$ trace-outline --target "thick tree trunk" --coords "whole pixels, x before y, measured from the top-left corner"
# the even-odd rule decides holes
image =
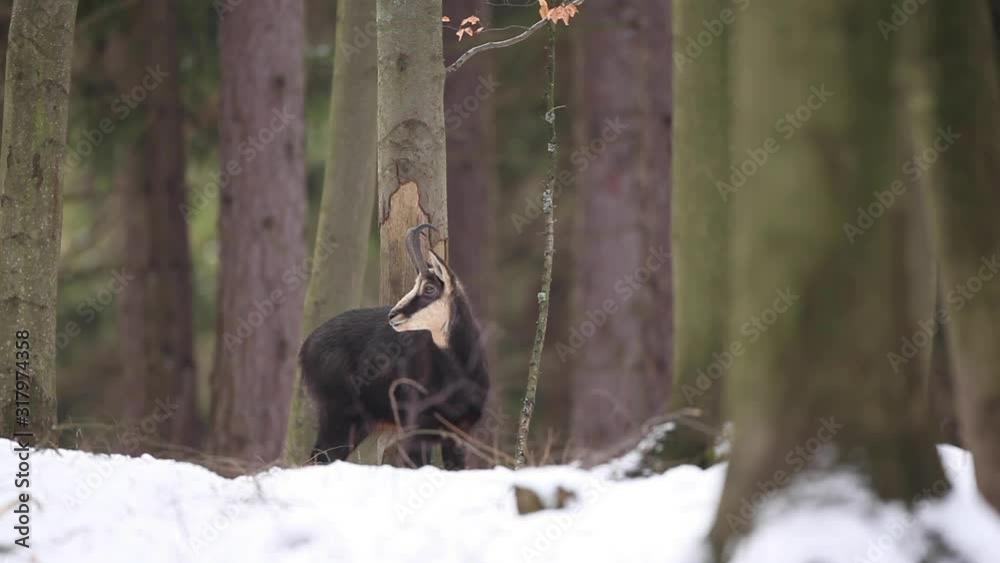
[[[376,66],[377,50],[374,37],[367,45],[351,45],[353,30],[371,23],[376,1],[341,0],[338,5],[335,41],[339,50],[335,53],[330,112],[330,143],[313,260],[315,264],[322,264],[335,254],[336,267],[317,267],[310,278],[303,319],[304,334],[309,334],[324,321],[340,313],[361,306],[368,255],[368,245],[375,194],[377,73]],[[296,371],[287,453],[291,462],[303,463],[310,454],[317,430],[315,409],[301,384],[300,373]]]
[[[581,10],[578,23],[587,29],[578,47],[578,89],[581,93],[576,146],[588,146],[590,153],[578,152],[570,157],[577,167],[580,196],[577,226],[577,280],[575,334],[568,343],[555,348],[562,359],[573,359],[572,431],[577,445],[589,449],[609,446],[662,410],[669,392],[672,355],[671,320],[671,271],[669,229],[670,141],[671,101],[670,74],[661,67],[670,54],[669,8],[666,2],[657,1],[625,6],[615,2],[594,3]],[[621,88],[622,84],[635,84],[637,88]]]
[[[688,408],[698,409],[697,425],[679,424],[674,431],[663,436],[661,447],[652,449],[643,465],[652,470],[663,470],[678,463],[707,463],[713,442],[712,430],[718,431],[722,420],[720,411],[722,391],[727,374],[735,362],[729,339],[728,216],[730,195],[719,184],[729,180],[731,162],[729,133],[731,94],[728,59],[732,30],[728,28],[699,53],[692,51],[688,40],[704,30],[704,22],[718,18],[724,11],[738,9],[730,0],[682,0],[674,4],[674,147],[672,203],[674,290],[674,381],[669,403],[672,411]]]
[[[457,234],[449,249],[449,264],[461,280],[478,319],[486,331],[487,357],[490,365],[495,365],[495,337],[491,296],[495,288],[496,270],[494,205],[497,188],[495,133],[495,97],[498,85],[495,81],[492,53],[488,52],[472,58],[455,72],[447,76],[444,93],[445,120],[447,143],[448,212],[449,232]],[[444,12],[454,23],[474,14],[486,22],[489,8],[486,0],[444,0]],[[445,30],[446,61],[452,61],[468,48],[457,40],[452,30]],[[491,412],[498,412],[497,401],[504,390],[493,384],[487,408]],[[474,436],[479,440],[492,445],[495,437],[485,425],[481,425]],[[472,464],[481,464],[482,460],[477,457],[467,460]]]
[[[432,223],[440,231],[433,237],[435,250],[447,260],[448,244],[446,169],[446,139],[442,106],[445,72],[442,55],[441,18],[441,0],[414,0],[403,3],[396,0],[377,0],[378,56],[378,105],[377,118],[379,211],[378,216],[381,252],[380,301],[392,305],[409,290],[413,282],[413,268],[405,252],[404,238],[407,228],[423,223]]]
[[[932,312],[916,308],[928,276],[913,275],[914,263],[907,257],[906,205],[892,205],[861,235],[848,230],[862,208],[883,204],[872,192],[888,192],[897,180],[900,145],[891,77],[893,50],[872,23],[891,18],[891,0],[853,0],[836,3],[803,3],[790,0],[769,0],[740,15],[735,24],[740,48],[733,50],[734,101],[745,106],[734,112],[733,141],[739,155],[749,149],[764,165],[746,157],[747,181],[733,193],[731,224],[731,339],[741,342],[743,353],[727,383],[727,406],[737,429],[731,463],[711,539],[718,551],[749,530],[764,501],[803,471],[814,474],[849,466],[867,477],[877,496],[910,504],[948,487],[928,429],[920,389],[922,361],[893,362],[903,336],[910,336]],[[787,118],[776,123],[775,116],[794,115],[798,128]]]
[[[11,437],[16,432],[33,432],[32,444],[43,444],[53,438],[52,428],[56,420],[56,316],[57,277],[62,223],[62,168],[66,144],[71,62],[77,1],[73,0],[14,0],[7,55],[0,171],[0,317],[5,324],[0,346],[5,360],[0,375],[5,391],[0,397],[0,436]],[[29,394],[28,405],[20,404],[26,397],[15,394],[15,389]],[[26,417],[23,424],[15,416]]]
[[[246,3],[222,15],[220,27],[221,104],[220,113],[220,158],[224,186],[221,191],[219,312],[213,382],[212,436],[216,453],[241,460],[252,468],[279,458],[288,425],[290,400],[300,333],[304,284],[310,265],[304,263],[305,249],[303,231],[305,204],[304,123],[304,17],[302,0],[268,0]]]
[[[166,404],[171,410],[170,416],[150,433],[145,433],[153,442],[195,446],[197,441],[196,375],[193,347],[192,292],[192,268],[187,224],[180,210],[185,201],[185,162],[176,9],[172,0],[152,0],[137,10],[139,31],[135,35],[135,44],[145,46],[144,57],[134,61],[130,68],[152,68],[166,74],[153,88],[143,85],[145,71],[129,73],[132,80],[119,80],[123,88],[144,87],[148,97],[142,109],[145,124],[136,148],[128,150],[122,179],[125,207],[125,273],[136,278],[125,287],[121,302],[122,362],[127,384],[139,393],[129,399],[139,403],[135,411],[141,418],[163,410]],[[130,162],[137,157],[142,166]]]
[[[977,2],[960,2],[945,5],[929,4],[925,16],[928,31],[926,49],[929,82],[922,98],[931,102],[912,106],[918,108],[918,144],[934,154],[935,162],[927,169],[937,257],[940,265],[944,299],[941,305],[950,355],[959,425],[963,442],[974,454],[978,487],[987,501],[1000,511],[1000,439],[1000,347],[996,341],[1000,330],[1000,280],[995,279],[999,270],[1000,224],[996,219],[996,210],[1000,208],[1000,190],[995,183],[1000,175],[1000,142],[995,135],[1000,123],[997,75],[988,5]]]

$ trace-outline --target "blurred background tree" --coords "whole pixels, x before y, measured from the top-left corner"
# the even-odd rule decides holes
[[[255,333],[244,345],[239,366],[225,359],[223,335],[234,332],[249,310],[219,302],[221,278],[227,294],[261,276],[242,269],[257,260],[251,238],[269,214],[294,222],[293,202],[286,217],[263,202],[242,218],[250,232],[217,225],[225,194],[249,181],[275,198],[290,198],[295,172],[280,179],[254,178],[253,166],[231,148],[220,151],[220,116],[227,90],[220,78],[252,63],[241,50],[219,66],[228,48],[218,29],[238,22],[247,3],[158,0],[154,4],[81,0],[75,34],[57,320],[60,410],[63,443],[119,451],[167,451],[176,456],[194,455],[184,448],[205,448],[212,423],[212,371],[232,381],[216,383],[235,392],[235,376],[288,378],[298,341],[288,342],[287,362],[267,359],[278,344]],[[466,284],[490,340],[496,445],[510,452],[534,325],[543,222],[538,220],[547,141],[543,94],[544,42],[537,36],[514,47],[479,54],[446,80],[445,100],[452,263]],[[335,36],[335,3],[305,0],[301,52],[305,62],[304,105],[298,125],[305,135],[303,196],[306,206],[295,242],[285,233],[279,275],[313,253],[328,155],[338,146],[348,159],[362,158],[354,125],[336,145],[331,140],[330,113],[334,50],[362,38],[373,15]],[[571,121],[602,119],[617,109],[585,110],[574,100],[559,121],[563,179],[557,188],[559,229],[569,236],[577,220],[575,184],[579,178],[597,187],[596,164],[610,155],[607,175],[644,161],[642,171],[628,171],[630,188],[622,198],[655,204],[646,217],[664,213],[667,184],[648,176],[665,174],[667,122],[656,132],[630,132],[587,161],[591,171],[571,159],[577,144],[590,144],[585,128],[571,136]],[[576,236],[559,237],[549,332],[534,432],[547,460],[562,458],[572,429],[571,364],[558,357],[556,343],[570,343],[570,330],[581,321],[569,308],[574,286]],[[652,68],[668,53],[661,24],[626,15],[598,25],[623,38],[640,25],[643,40],[619,45],[621,60],[636,60],[628,72],[650,85],[623,99],[623,110],[666,116],[670,95],[667,75]],[[476,43],[510,36],[538,19],[536,4],[495,6],[472,0],[447,0],[444,6],[443,41],[447,63]],[[635,211],[645,204],[621,202],[633,215],[602,235],[612,247],[620,235],[636,263],[621,257],[611,277],[642,265],[650,224]],[[378,301],[377,232],[369,235],[360,303],[373,306]],[[560,52],[566,61],[586,56],[574,34],[596,24],[575,24],[559,30]],[[558,65],[559,92],[577,92],[586,63]],[[596,85],[622,79],[613,61],[586,69],[586,81]],[[471,14],[480,17],[486,30],[459,43],[454,27]],[[653,373],[669,354],[661,349],[658,362],[635,366],[633,372],[669,385],[669,373]],[[224,164],[235,157],[245,168],[225,190],[217,187]],[[632,305],[616,322],[656,323],[650,310]],[[299,334],[301,321],[270,319],[259,330]],[[253,400],[253,409],[280,401],[289,391],[281,384]],[[147,66],[164,70],[161,82],[139,95]],[[275,281],[242,292],[251,303],[266,297]],[[669,272],[661,269],[648,292],[669,291]],[[647,151],[635,161],[615,143]],[[158,408],[172,410],[168,423],[157,422]],[[253,96],[248,83],[238,91],[244,104]],[[130,276],[138,274],[120,290],[115,273]],[[9,19],[10,1],[0,2],[0,18]],[[319,266],[325,272],[338,272],[337,262]],[[641,412],[649,413],[656,400],[650,395]],[[241,128],[248,136],[268,123]],[[276,231],[259,244],[276,244]],[[219,412],[215,425],[233,417]],[[286,89],[293,89],[296,79],[286,76]],[[608,287],[604,298],[615,299],[614,287]],[[175,212],[183,189],[185,207]],[[238,187],[245,198],[255,189]],[[237,449],[218,449],[241,458]]]

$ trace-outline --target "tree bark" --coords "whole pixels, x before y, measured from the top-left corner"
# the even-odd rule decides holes
[[[309,334],[324,321],[340,313],[361,306],[368,254],[368,246],[375,195],[377,74],[375,37],[366,45],[351,44],[353,30],[370,24],[376,1],[340,0],[337,11],[336,43],[339,49],[335,54],[330,111],[330,142],[313,259],[315,264],[321,264],[330,257],[331,251],[336,253],[336,267],[317,267],[310,278],[303,319],[303,334]],[[302,463],[308,459],[317,431],[315,409],[301,384],[301,374],[296,371],[287,453],[291,462]]]
[[[122,163],[127,169],[121,178],[125,205],[125,273],[136,278],[125,287],[121,301],[122,363],[127,385],[138,392],[133,398],[139,405],[132,419],[148,416],[169,406],[172,414],[149,433],[143,433],[153,442],[195,447],[197,443],[196,372],[193,345],[192,265],[187,224],[180,210],[185,201],[185,161],[176,8],[172,0],[151,0],[136,11],[138,31],[133,37],[134,44],[143,44],[145,57],[133,62],[130,80],[118,80],[125,92],[137,87],[146,88],[147,98],[141,110],[145,122],[136,147],[126,150],[128,162]],[[153,89],[142,86],[146,68],[162,69],[167,75]],[[129,161],[138,157],[141,167]]]
[[[219,315],[213,381],[212,435],[215,453],[241,460],[249,470],[279,458],[287,429],[297,346],[300,340],[304,283],[311,267],[306,263],[303,230],[305,207],[304,101],[304,17],[302,0],[268,0],[243,4],[222,15],[220,27],[221,100],[220,115],[220,161],[223,173],[221,194]]]
[[[931,439],[920,391],[922,361],[895,363],[889,357],[931,312],[914,306],[927,291],[918,284],[929,283],[926,276],[914,276],[906,250],[906,205],[891,205],[865,232],[849,240],[845,225],[856,221],[859,207],[867,208],[897,180],[901,150],[891,78],[895,51],[872,23],[891,19],[891,0],[853,0],[835,3],[803,3],[790,0],[769,0],[739,15],[735,31],[740,47],[733,52],[734,87],[733,140],[738,154],[770,148],[766,163],[758,166],[733,196],[731,218],[731,327],[750,322],[758,332],[756,340],[731,330],[744,349],[727,382],[727,404],[737,431],[724,491],[711,536],[717,555],[750,529],[762,503],[774,494],[760,488],[762,483],[786,484],[802,471],[813,474],[848,467],[865,476],[878,497],[911,505],[921,498],[949,489]],[[782,126],[775,117],[797,112],[809,118],[797,118],[800,128]]]
[[[669,217],[671,91],[670,74],[661,67],[670,54],[670,20],[668,3],[659,1],[636,4],[604,2],[587,5],[577,18],[587,31],[577,49],[579,108],[576,145],[589,147],[590,152],[570,156],[577,168],[580,197],[577,222],[577,314],[573,324],[586,343],[559,344],[556,349],[562,360],[573,359],[572,431],[577,444],[588,449],[607,447],[663,410],[664,398],[669,395],[672,354],[671,321],[671,277]],[[622,84],[636,84],[637,88],[621,88]]]
[[[57,279],[62,221],[62,187],[76,6],[76,0],[52,0],[48,2],[14,0],[7,55],[0,171],[0,317],[6,323],[0,345],[5,359],[0,378],[7,392],[0,395],[0,436],[11,437],[17,432],[33,432],[32,444],[45,444],[51,440],[56,419],[56,331]],[[28,412],[20,411],[16,391],[21,380],[30,382]],[[27,415],[27,424],[19,424],[14,416]],[[22,367],[14,365],[16,360],[28,362]]]
[[[442,56],[441,17],[441,0],[414,0],[403,3],[396,0],[377,0],[378,66],[378,104],[377,113],[379,212],[378,216],[381,254],[380,301],[392,305],[409,290],[413,282],[413,269],[405,251],[404,238],[407,228],[424,223],[434,224],[439,231],[433,239],[435,252],[447,260],[449,239],[446,178],[446,139],[443,111],[445,69]]]
[[[1000,143],[995,135],[1000,123],[996,59],[988,5],[975,2],[959,2],[945,6],[929,4],[924,15],[928,33],[925,53],[928,81],[921,104],[910,104],[917,109],[918,133],[922,147],[933,147],[937,161],[927,169],[935,247],[945,296],[942,307],[962,441],[973,453],[978,487],[987,501],[1000,511],[1000,407],[1000,351],[995,336],[1000,333],[1000,280],[993,280],[999,268],[1000,227],[994,215],[1000,206],[1000,192],[995,183],[1000,174]]]
[[[729,284],[728,195],[719,189],[719,182],[727,182],[730,174],[730,119],[731,89],[728,59],[732,30],[726,30],[693,59],[687,54],[688,40],[704,30],[704,22],[715,18],[734,5],[728,0],[681,0],[675,4],[673,61],[675,70],[674,157],[672,204],[674,280],[674,347],[674,381],[669,403],[671,412],[691,407],[699,411],[696,427],[682,419],[675,432],[663,435],[661,448],[652,449],[642,465],[653,470],[663,470],[679,463],[705,464],[710,461],[713,437],[709,430],[718,431],[722,422],[721,399],[724,383],[735,359],[729,349]]]

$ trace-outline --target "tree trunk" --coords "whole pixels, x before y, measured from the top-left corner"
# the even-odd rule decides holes
[[[923,94],[930,104],[917,105],[920,143],[936,158],[927,170],[937,257],[940,265],[944,299],[940,313],[945,327],[962,442],[973,452],[978,486],[986,500],[1000,511],[1000,440],[1000,347],[996,344],[1000,328],[1000,281],[993,279],[1000,268],[997,251],[1000,244],[1000,226],[994,217],[1000,205],[1000,191],[995,183],[1000,174],[1000,142],[995,135],[1000,123],[996,61],[988,5],[975,2],[959,2],[945,6],[930,3],[924,16],[928,32],[926,49],[929,84]]]
[[[244,461],[250,469],[279,458],[288,425],[290,399],[301,327],[304,286],[310,265],[304,262],[305,165],[304,144],[304,17],[302,0],[265,0],[243,4],[221,15],[220,36],[221,96],[220,119],[220,147],[221,179],[219,312],[213,382],[212,434],[215,453]]]
[[[733,114],[737,166],[749,171],[744,185],[736,189],[731,203],[731,339],[743,347],[727,382],[727,405],[737,431],[728,475],[712,536],[717,553],[750,530],[762,504],[802,471],[812,474],[849,467],[868,478],[875,495],[912,506],[921,497],[946,491],[948,486],[926,425],[920,388],[922,361],[894,362],[902,338],[919,329],[918,321],[933,314],[913,306],[926,291],[927,276],[912,275],[914,266],[906,251],[906,214],[910,207],[883,203],[890,186],[901,184],[897,157],[902,151],[897,125],[892,77],[893,50],[873,22],[890,20],[891,0],[800,3],[793,0],[771,0],[740,14],[735,32],[741,48],[733,50],[734,100],[746,106]],[[879,217],[860,235],[847,228],[857,220],[858,208],[882,205]]]
[[[624,7],[612,2],[595,3],[580,11],[579,22],[588,32],[578,46],[579,119],[576,145],[589,147],[570,156],[577,169],[580,194],[577,223],[577,313],[569,343],[555,346],[561,359],[574,359],[572,425],[576,443],[588,449],[608,446],[661,411],[670,388],[670,366],[672,358],[671,317],[671,274],[669,230],[670,136],[671,109],[670,72],[663,72],[662,61],[670,57],[669,8],[667,2],[655,1]],[[637,88],[621,88],[622,84],[636,84]]]
[[[449,249],[449,265],[462,281],[477,318],[485,329],[488,364],[495,365],[495,332],[490,329],[494,324],[491,296],[495,289],[496,270],[494,205],[497,188],[497,174],[495,136],[495,97],[494,67],[492,53],[486,52],[471,59],[446,79],[444,93],[445,121],[447,141],[448,215],[449,231],[457,235]],[[489,7],[485,0],[444,0],[444,13],[456,23],[469,16],[476,15],[486,22]],[[444,40],[450,62],[468,48],[456,39],[453,31],[445,29]],[[498,401],[503,389],[493,384],[487,406],[488,412],[498,412]],[[490,445],[494,440],[493,431],[481,425],[475,434],[475,438]],[[481,465],[483,460],[474,456],[468,462]]]
[[[446,176],[446,139],[442,106],[445,72],[442,55],[441,18],[441,0],[413,0],[405,3],[394,0],[377,0],[378,66],[378,101],[377,116],[379,212],[378,216],[381,253],[380,301],[392,305],[409,290],[413,282],[413,268],[405,252],[404,238],[407,228],[424,223],[432,223],[440,230],[433,239],[435,251],[447,260],[449,233],[448,228]]]
[[[197,443],[196,369],[194,364],[192,302],[192,268],[187,224],[180,210],[185,202],[185,162],[176,9],[172,0],[151,0],[138,9],[138,30],[132,44],[145,46],[145,56],[129,68],[154,68],[167,74],[155,87],[148,88],[147,70],[131,71],[129,80],[120,80],[122,88],[144,87],[149,95],[141,110],[145,124],[136,147],[126,150],[128,162],[122,179],[125,198],[125,273],[136,278],[125,287],[121,302],[122,362],[127,384],[139,393],[134,397],[141,418],[170,408],[170,416],[146,435],[154,442],[195,447]],[[130,161],[136,156],[143,165],[137,166]],[[147,67],[140,61],[156,61]]]
[[[17,432],[33,432],[32,444],[49,443],[56,420],[56,329],[57,279],[62,221],[62,168],[66,144],[71,62],[77,1],[73,0],[52,0],[48,2],[14,0],[7,55],[0,171],[0,316],[5,324],[0,342],[6,360],[0,371],[5,392],[0,397],[0,436],[11,437]],[[15,393],[15,389],[27,393],[30,398]],[[27,418],[23,424],[14,415]]]
[[[731,162],[729,133],[731,94],[728,59],[732,30],[726,30],[699,53],[692,51],[688,40],[704,30],[704,23],[737,6],[727,0],[682,0],[675,4],[673,61],[675,73],[674,147],[672,204],[674,280],[676,297],[674,301],[674,382],[669,404],[671,412],[686,408],[698,409],[697,426],[681,423],[676,430],[663,436],[662,447],[651,450],[643,466],[661,471],[679,463],[708,463],[713,442],[711,430],[719,431],[722,419],[720,411],[722,391],[727,374],[736,360],[730,348],[729,333],[728,225],[729,195],[719,184],[729,180]]]
[[[335,55],[330,111],[330,144],[313,258],[315,264],[321,264],[331,256],[331,250],[336,253],[336,267],[317,267],[310,278],[303,319],[304,334],[309,334],[324,321],[340,313],[361,306],[368,254],[368,245],[375,194],[377,69],[375,37],[366,45],[351,45],[353,30],[371,24],[375,1],[340,0],[337,12],[336,44],[339,50]],[[301,385],[300,374],[297,369],[287,450],[290,461],[303,464],[311,452],[317,428],[315,409]]]

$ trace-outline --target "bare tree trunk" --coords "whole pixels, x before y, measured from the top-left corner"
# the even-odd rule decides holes
[[[495,80],[492,54],[488,52],[471,59],[455,72],[447,76],[444,93],[445,121],[447,141],[448,215],[449,231],[457,235],[449,249],[449,264],[462,281],[477,317],[486,329],[487,357],[490,365],[495,365],[495,331],[490,330],[494,321],[491,296],[495,291],[496,267],[496,240],[494,209],[497,180],[495,134],[495,89],[500,86]],[[454,23],[473,14],[486,21],[489,8],[486,0],[444,0],[444,12]],[[467,48],[459,43],[451,30],[446,30],[444,37],[448,62],[454,59]],[[503,390],[494,384],[491,388],[487,411],[498,412],[497,401]],[[482,424],[474,437],[490,445],[495,440],[491,430]],[[468,459],[471,464],[483,464],[479,457]]]
[[[722,11],[735,8],[728,0],[682,0],[675,3],[673,27],[674,109],[674,146],[672,200],[674,299],[674,379],[669,401],[671,412],[691,407],[697,411],[693,421],[684,416],[673,432],[663,434],[657,446],[646,451],[641,466],[643,470],[662,471],[680,463],[706,464],[712,462],[713,433],[719,431],[722,423],[721,398],[727,373],[736,361],[728,335],[729,291],[728,265],[729,249],[728,230],[729,194],[724,187],[730,177],[730,114],[731,92],[728,61],[732,30],[726,29],[709,45],[693,50],[688,40],[704,30],[704,22],[718,18]]]
[[[377,113],[379,212],[378,216],[381,252],[380,301],[391,305],[408,291],[413,282],[413,271],[404,249],[404,236],[407,229],[418,224],[431,223],[439,229],[434,248],[443,257],[447,258],[449,240],[446,177],[446,139],[442,104],[443,100],[445,71],[442,55],[441,19],[441,0],[414,0],[404,3],[392,0],[377,0],[378,60],[378,109]]]
[[[129,398],[138,405],[128,409],[134,419],[170,408],[170,416],[146,435],[155,442],[195,446],[197,441],[196,372],[194,362],[192,304],[192,268],[187,224],[180,210],[185,201],[185,162],[176,9],[172,0],[151,0],[137,10],[138,30],[132,41],[145,47],[144,56],[130,65],[129,79],[118,79],[122,89],[145,88],[148,97],[141,110],[146,123],[135,148],[128,148],[121,179],[124,198],[125,273],[136,278],[125,287],[121,303],[122,361],[126,382],[138,394]],[[142,82],[149,67],[166,75],[151,88]]]
[[[0,317],[6,323],[0,345],[7,360],[0,370],[0,380],[7,392],[0,394],[0,436],[11,437],[17,432],[33,432],[32,444],[45,444],[53,438],[52,428],[56,421],[56,330],[57,278],[62,222],[62,168],[66,144],[71,62],[77,1],[73,0],[52,0],[44,3],[31,0],[14,0],[7,55],[0,169]]]
[[[945,6],[929,5],[924,16],[927,27],[926,65],[929,81],[921,99],[932,103],[918,106],[918,134],[923,147],[934,153],[934,164],[928,168],[936,249],[945,297],[942,309],[954,383],[956,405],[962,440],[974,455],[978,487],[987,501],[1000,511],[1000,403],[1000,350],[996,338],[1000,331],[1000,280],[994,279],[999,271],[1000,226],[994,217],[1000,205],[1000,190],[995,183],[1000,175],[1000,143],[995,135],[1000,123],[996,59],[988,5],[976,2],[959,2]]]
[[[733,49],[734,99],[749,102],[744,111],[734,112],[733,139],[738,154],[748,149],[762,161],[733,196],[731,223],[731,326],[744,351],[727,382],[727,405],[736,427],[731,463],[712,535],[717,555],[750,529],[763,504],[802,472],[818,476],[821,472],[849,468],[865,476],[877,497],[913,505],[918,499],[947,491],[948,485],[928,431],[920,388],[923,359],[894,362],[902,337],[913,333],[932,312],[914,305],[927,302],[929,276],[917,274],[908,249],[906,218],[912,206],[886,204],[872,192],[888,192],[897,180],[900,145],[891,70],[895,52],[872,23],[891,17],[892,1],[853,0],[835,3],[803,3],[790,0],[769,0],[741,14],[735,25],[739,49]],[[855,222],[859,207],[868,209],[875,202],[885,210],[862,235],[850,237],[846,225]],[[800,128],[791,132],[774,118],[797,112]]]
[[[578,171],[580,197],[577,227],[577,312],[568,346],[560,344],[555,348],[561,359],[574,359],[572,427],[577,444],[589,448],[608,446],[661,411],[670,388],[671,340],[671,277],[669,229],[670,139],[671,102],[670,74],[661,67],[671,51],[668,2],[656,1],[622,7],[616,3],[596,3],[581,11],[578,24],[588,29],[578,48],[578,91],[582,92],[576,145],[590,149],[570,156]],[[621,88],[622,84],[638,84],[637,88]]]
[[[309,282],[303,319],[304,334],[308,334],[324,321],[340,313],[361,306],[368,255],[369,236],[375,195],[377,70],[375,37],[366,45],[354,44],[353,30],[371,24],[376,1],[339,0],[335,43],[339,50],[335,53],[330,112],[330,143],[313,260],[316,265]],[[301,384],[300,373],[296,371],[287,453],[291,462],[302,463],[308,458],[316,435],[316,412]],[[335,267],[326,261],[336,255]]]
[[[279,458],[287,429],[297,346],[300,340],[302,304],[306,271],[303,229],[305,207],[304,116],[304,17],[302,0],[264,0],[244,4],[222,15],[220,30],[221,101],[220,116],[220,163],[227,182],[221,191],[219,316],[213,382],[212,436],[215,453],[242,460],[252,468]]]

